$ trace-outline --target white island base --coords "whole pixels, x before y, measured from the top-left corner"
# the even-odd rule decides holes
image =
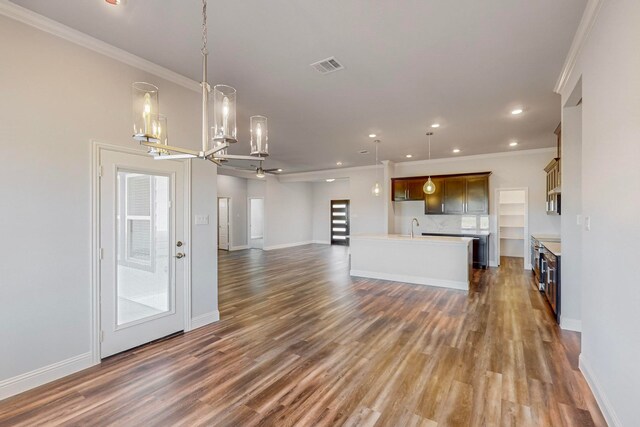
[[[351,267],[350,274],[354,276],[464,290],[468,290],[472,269],[472,239],[464,237],[428,236],[417,236],[413,237],[400,235],[352,235],[350,239]]]

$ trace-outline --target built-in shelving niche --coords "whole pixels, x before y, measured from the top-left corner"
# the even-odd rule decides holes
[[[513,190],[498,190],[498,222],[500,246],[500,255],[504,256],[525,258],[526,252],[525,250],[526,234],[528,227],[527,222],[528,218],[527,213],[527,197],[526,190],[515,189]]]

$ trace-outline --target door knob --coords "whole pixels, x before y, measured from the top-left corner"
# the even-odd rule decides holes
[[[181,241],[177,241],[176,245],[177,247],[181,247],[183,246],[183,242]]]
[[[183,253],[180,252],[176,254],[175,257],[179,259],[184,258],[186,255]]]

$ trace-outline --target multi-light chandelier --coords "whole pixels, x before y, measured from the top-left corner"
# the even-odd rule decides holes
[[[207,43],[207,0],[202,0],[202,83],[202,138],[200,151],[168,145],[167,118],[159,113],[159,92],[156,86],[143,82],[133,83],[133,119],[134,131],[133,138],[149,148],[149,153],[156,159],[181,159],[198,158],[208,160],[219,165],[229,160],[247,160],[260,162],[259,170],[262,171],[262,162],[268,155],[268,135],[267,118],[259,115],[250,117],[250,156],[227,154],[230,144],[237,143],[236,110],[236,90],[230,86],[220,85],[210,86],[207,81],[207,60],[208,56]]]

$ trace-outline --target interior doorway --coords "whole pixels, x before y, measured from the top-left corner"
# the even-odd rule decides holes
[[[350,219],[349,210],[350,200],[331,200],[330,210],[331,226],[331,245],[349,245],[350,225]]]
[[[230,198],[220,197],[218,200],[218,248],[224,250],[229,250],[230,246]]]
[[[503,256],[523,258],[523,264],[525,269],[531,269],[528,233],[528,188],[506,188],[496,190],[497,218],[497,231],[498,243],[496,246],[496,255],[498,266],[500,263],[500,257]]]
[[[249,212],[248,218],[249,226],[249,247],[251,248],[262,249],[264,242],[264,198],[249,198],[248,208]]]

